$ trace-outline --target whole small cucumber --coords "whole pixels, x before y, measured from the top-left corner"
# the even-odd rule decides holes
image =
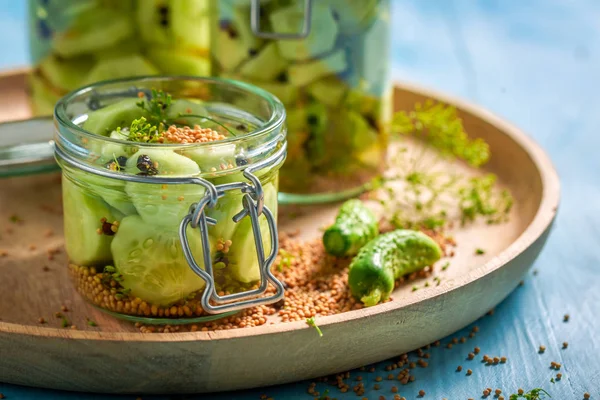
[[[351,292],[356,298],[361,300],[367,306],[377,305],[381,301],[387,299],[394,288],[395,280],[406,274],[412,273],[432,264],[440,259],[442,255],[442,251],[440,247],[433,239],[421,232],[410,230],[396,230],[377,237],[364,246],[350,264],[348,281]]]
[[[347,256],[356,255],[360,249],[371,240],[377,236],[378,232],[378,224],[375,215],[360,200],[352,199],[345,202],[340,208],[334,224],[325,231],[323,237],[323,242],[325,249],[329,254],[337,256]]]

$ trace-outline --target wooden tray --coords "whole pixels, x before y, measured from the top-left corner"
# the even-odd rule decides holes
[[[40,204],[58,204],[60,188],[55,174],[3,179],[0,194],[0,248],[9,248],[11,255],[0,260],[0,379],[9,383],[79,391],[133,393],[180,393],[230,390],[282,383],[330,374],[388,358],[416,348],[443,337],[471,323],[499,303],[515,288],[542,248],[554,219],[559,200],[559,181],[551,162],[540,148],[517,128],[476,106],[407,84],[398,84],[395,89],[395,108],[410,108],[417,101],[432,97],[456,105],[460,110],[468,131],[485,139],[491,146],[493,157],[488,166],[513,193],[516,205],[509,223],[497,226],[477,225],[454,232],[459,245],[451,266],[444,274],[441,285],[411,292],[410,285],[401,286],[393,294],[393,301],[374,307],[317,319],[325,336],[320,337],[304,321],[217,332],[139,334],[132,324],[109,317],[81,300],[68,279],[64,251],[49,262],[46,249],[62,245],[62,217],[49,207],[40,208]],[[0,119],[19,119],[29,115],[25,100],[23,71],[1,75]],[[312,208],[318,217],[300,217],[292,221],[280,220],[281,229],[301,227],[304,236],[314,236],[335,211],[334,206]],[[70,318],[81,330],[60,329],[52,316],[63,304],[71,308]],[[8,235],[4,232],[10,213],[28,216],[25,224],[14,227],[15,233]],[[94,319],[102,328],[86,327],[85,316]],[[486,248],[485,256],[474,257],[474,248]],[[44,325],[37,322],[41,315],[52,322]],[[47,229],[53,229],[57,234],[46,238]]]

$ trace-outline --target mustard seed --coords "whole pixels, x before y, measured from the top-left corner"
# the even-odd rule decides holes
[[[472,370],[470,369],[468,369],[466,373],[467,377],[468,376],[472,375]]]
[[[446,347],[449,349],[452,349],[453,346],[452,343],[448,343]]]
[[[481,353],[480,352],[480,348],[479,347],[475,347],[474,349],[474,353],[477,354]]]
[[[585,398],[583,399],[588,399],[592,396],[590,394],[586,392],[587,393],[584,393],[583,397]]]
[[[452,340],[451,340],[453,344],[458,344],[459,341],[458,338],[452,338]]]
[[[562,374],[561,373],[557,373],[556,375],[556,379],[559,380],[562,378]]]
[[[475,354],[473,353],[469,353],[467,357],[469,360],[473,360],[475,356]]]
[[[378,384],[374,384],[374,390],[379,390],[380,389],[380,385]]]
[[[467,341],[466,337],[463,337],[460,339],[460,343],[465,343]]]
[[[424,390],[420,390],[419,392],[419,396],[422,397],[424,397],[426,393],[425,392]]]
[[[568,322],[570,317],[569,314],[565,314],[563,318],[564,323],[565,322]]]
[[[469,338],[474,338],[475,337],[475,333],[474,332],[470,332],[472,333],[469,333]]]
[[[39,323],[42,324],[46,323],[45,319],[42,317],[41,316],[38,320]]]
[[[394,379],[394,375],[393,374],[389,374],[387,377],[388,380],[392,380]]]
[[[546,349],[545,346],[541,345],[539,347],[539,353],[544,353]]]
[[[518,394],[521,395],[523,395],[524,394],[524,390],[520,388],[518,390]]]
[[[490,395],[490,390],[489,392],[486,388],[483,392],[483,396],[486,397]]]
[[[382,378],[379,376],[378,375],[375,379],[375,381],[380,382],[382,381]]]
[[[398,392],[398,388],[396,386],[392,386],[391,389],[392,393],[396,393]]]
[[[500,396],[499,395],[498,400],[505,400],[504,396]]]
[[[2,393],[0,393],[0,399],[5,399],[5,395]]]
[[[502,363],[506,363],[507,359],[507,357],[504,357],[504,356],[500,358],[500,362]]]
[[[568,342],[563,342],[563,347],[561,348],[566,349],[568,346]]]
[[[457,372],[461,372],[462,370],[462,366],[458,365],[456,370]]]
[[[496,389],[495,391],[495,395],[498,396],[502,393],[502,390],[500,389]]]

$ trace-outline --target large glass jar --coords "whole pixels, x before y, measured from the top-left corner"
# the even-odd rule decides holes
[[[69,94],[56,104],[55,155],[63,172],[63,196],[65,247],[70,261],[69,269],[78,291],[96,306],[132,320],[148,322],[186,323],[206,320],[241,308],[278,301],[283,297],[283,287],[270,273],[277,250],[276,216],[277,212],[278,171],[285,159],[286,147],[283,104],[266,91],[241,82],[204,78],[147,77],[101,82]],[[219,140],[194,142],[132,141],[134,127],[154,104],[164,111],[164,133],[196,126],[223,136]],[[163,102],[167,93],[173,98]]]
[[[214,74],[246,81],[261,87],[276,95],[286,105],[288,130],[288,158],[281,172],[281,200],[285,202],[315,202],[336,200],[354,195],[368,182],[380,173],[384,164],[387,141],[386,128],[391,109],[391,92],[389,82],[389,0],[220,0],[216,10],[218,23],[213,24],[211,48]]]
[[[32,108],[35,114],[51,114],[57,100],[66,93],[79,87],[98,81],[133,76],[168,74],[206,76],[211,72],[208,51],[210,38],[209,13],[210,0],[29,0],[29,23],[30,53],[33,69],[29,79]]]

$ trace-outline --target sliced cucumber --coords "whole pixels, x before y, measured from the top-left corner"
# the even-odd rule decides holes
[[[205,173],[210,172],[214,167],[217,171],[221,171],[221,165],[235,165],[235,145],[226,145],[222,144],[217,146],[203,147],[197,149],[182,151],[181,153],[195,162],[196,162],[199,167],[201,172]]]
[[[268,81],[275,79],[279,75],[284,72],[288,64],[288,62],[280,56],[275,41],[268,44],[255,56],[242,65],[239,71],[241,75],[247,78]]]
[[[204,194],[205,189],[199,185],[189,184],[151,184],[131,182],[127,182],[125,189],[140,216],[149,224],[160,226],[165,228],[176,229],[184,216],[188,213],[191,203],[199,201]],[[133,174],[146,174],[164,176],[192,176],[201,172],[198,166],[193,160],[169,150],[144,149],[138,151],[129,158],[126,165],[125,172]],[[143,162],[147,157],[148,163]]]
[[[336,0],[329,0],[329,4],[335,13],[338,19],[339,30],[342,35],[354,35],[359,34],[368,28],[374,21],[381,9],[380,3],[385,3],[387,0],[364,0],[358,1]]]
[[[208,50],[210,43],[210,23],[209,15],[211,2],[206,0],[171,0],[171,6],[170,11],[172,14],[171,18],[172,24],[171,29],[176,38],[177,44],[181,44],[187,47],[191,47],[197,49]],[[186,72],[180,70],[179,74],[185,74]],[[202,76],[207,74],[198,74]]]
[[[85,80],[85,83],[92,83],[109,79],[115,79],[136,76],[155,75],[159,73],[159,70],[144,58],[139,55],[134,54],[125,57],[108,59],[97,63],[95,67],[91,70]]]
[[[139,3],[136,12],[136,20],[139,32],[143,41],[148,43],[162,45],[169,45],[172,41],[172,37],[171,26],[173,22],[169,0],[145,0]]]
[[[133,35],[134,31],[132,22],[127,14],[121,13],[115,10],[100,8],[94,8],[77,15],[76,22],[71,28],[63,32],[59,32],[55,34],[52,44],[56,52],[64,57],[71,57],[83,54],[89,54],[113,46],[119,42]]]
[[[217,63],[224,72],[230,72],[235,70],[243,61],[247,59],[249,55],[249,51],[246,45],[237,37],[233,37],[225,30],[219,29],[215,29],[214,32],[216,46],[219,50],[212,53]]]
[[[345,51],[339,50],[331,55],[305,63],[291,65],[288,70],[289,82],[294,86],[304,86],[321,78],[329,75],[343,72],[348,67]]]
[[[280,40],[276,42],[282,56],[288,60],[301,61],[313,58],[317,58],[333,49],[338,32],[337,24],[329,7],[321,2],[313,2],[313,8],[311,14],[311,29],[309,35],[305,38],[301,40]],[[296,33],[301,30],[306,16],[302,6],[303,2],[295,2],[291,5],[273,12],[269,16],[274,32],[283,33]]]
[[[61,95],[57,94],[49,84],[49,83],[38,75],[34,74],[30,74],[27,79],[28,81],[29,89],[31,92],[31,106],[35,115],[52,115],[56,102],[60,99]]]
[[[176,118],[181,115],[188,114],[207,116],[210,115],[204,106],[201,101],[197,100],[177,99],[179,100],[173,100],[170,106],[167,111],[167,116],[170,118]]]
[[[97,233],[97,229],[102,227],[101,219],[105,217],[108,222],[113,222],[115,218],[108,206],[103,200],[92,195],[86,190],[74,183],[68,177],[62,180],[63,197],[65,245],[68,256],[72,263],[88,266],[101,264],[111,261],[110,243],[114,237]]]
[[[330,107],[339,107],[348,91],[348,85],[340,79],[334,76],[330,76],[312,83],[307,88],[309,93],[318,101]]]
[[[230,250],[227,254],[228,262],[227,270],[233,278],[243,283],[247,283],[254,282],[260,279],[260,272],[250,217],[246,217],[238,223],[232,236]],[[276,217],[277,214],[277,188],[275,183],[271,182],[263,185],[265,204]],[[271,246],[269,230],[267,221],[263,214],[259,218],[260,229],[262,236],[265,255],[266,258],[272,250]]]
[[[179,75],[206,76],[210,74],[210,60],[206,57],[201,57],[172,49],[163,49],[157,48],[155,49],[150,49],[146,55],[151,62],[164,74]]]
[[[98,61],[103,61],[107,59],[127,57],[133,54],[137,54],[141,53],[142,48],[142,44],[138,38],[131,37],[117,43],[113,46],[103,49],[99,50],[93,54],[94,58]]]
[[[93,64],[93,59],[86,57],[81,57],[69,59],[64,59],[60,60],[54,56],[49,56],[39,63],[39,67],[42,74],[52,85],[65,91],[71,91],[81,86],[88,72],[91,68]]]
[[[130,99],[125,99],[94,111],[89,114],[87,119],[81,127],[87,131],[102,136],[108,136],[119,127],[129,127],[132,121],[143,116],[147,116],[146,112],[140,108],[137,104],[140,100],[135,97]]]
[[[177,230],[169,230],[145,221],[140,217],[135,215],[124,218],[120,224],[111,246],[112,255],[117,272],[122,276],[121,285],[126,289],[130,289],[132,295],[152,304],[166,306],[184,299],[192,293],[202,289],[206,283],[190,267],[184,255]],[[188,240],[196,263],[204,268],[203,259],[203,252],[199,232],[188,228]]]

